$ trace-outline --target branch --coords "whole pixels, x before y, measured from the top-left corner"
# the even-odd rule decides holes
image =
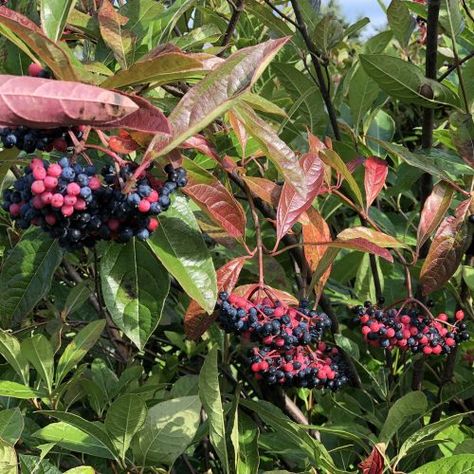
[[[474,51],[471,51],[470,53],[460,60],[449,66],[447,70],[441,75],[439,77],[437,82],[441,82],[460,66],[469,60],[474,57]]]
[[[300,8],[298,0],[290,0],[292,5],[296,20],[297,26],[310,53],[312,61],[316,74],[320,91],[326,106],[331,124],[336,140],[340,141],[341,137],[335,109],[331,99],[329,91],[325,81],[324,74],[320,62],[320,56],[315,45],[309,36]]]
[[[244,9],[244,0],[237,0],[236,4],[232,6],[233,12],[228,25],[221,44],[222,47],[226,47],[230,42],[238,23],[240,16]],[[217,56],[223,55],[224,51],[221,51]]]

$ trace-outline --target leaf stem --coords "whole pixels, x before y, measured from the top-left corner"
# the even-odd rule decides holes
[[[229,44],[233,34],[236,28],[240,17],[244,9],[245,1],[243,0],[237,0],[235,5],[230,1],[233,12],[229,22],[221,44],[221,46],[225,48]],[[221,51],[217,56],[222,56],[225,51]]]

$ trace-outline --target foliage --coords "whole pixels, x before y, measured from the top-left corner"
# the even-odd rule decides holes
[[[474,281],[474,132],[474,66],[473,3],[465,0],[391,1],[386,11],[388,27],[367,37],[367,17],[348,26],[335,6],[324,8],[319,1],[215,0],[98,0],[10,0],[0,7],[0,126],[16,129],[2,132],[0,175],[3,190],[10,188],[33,158],[26,143],[12,147],[27,126],[59,139],[34,155],[55,162],[65,155],[114,170],[134,161],[133,175],[119,176],[120,195],[134,191],[137,180],[153,165],[153,179],[161,179],[166,164],[186,169],[187,183],[143,240],[110,238],[71,252],[38,227],[25,230],[8,205],[0,213],[0,357],[0,473],[203,472],[247,474],[281,472],[301,473],[470,472],[474,469],[473,343],[423,353],[372,342],[357,321],[376,308],[420,312],[421,327],[437,314],[436,326],[460,343],[472,325]],[[333,350],[341,358],[347,383],[338,391],[267,383],[252,375],[266,368],[246,358],[256,340],[224,333],[215,318],[228,298],[227,292],[248,311],[263,300],[268,314],[279,308],[272,299],[305,312],[310,299],[318,313],[327,313],[332,327],[314,353],[304,345],[308,358]],[[272,347],[276,359],[284,349]],[[319,386],[338,388],[327,380]]]

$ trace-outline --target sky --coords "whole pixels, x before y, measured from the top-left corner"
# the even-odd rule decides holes
[[[377,0],[344,0],[339,2],[345,15],[350,21],[354,21],[362,17],[367,16],[372,21],[363,31],[364,35],[371,35],[377,28],[386,24],[386,15],[382,10]],[[385,5],[389,5],[389,0],[384,0]]]

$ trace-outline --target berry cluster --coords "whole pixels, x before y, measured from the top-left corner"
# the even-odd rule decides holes
[[[466,324],[462,322],[464,315],[462,310],[457,311],[453,320],[449,321],[448,316],[442,313],[433,319],[431,317],[422,315],[417,309],[404,310],[390,309],[386,311],[375,308],[367,301],[364,307],[360,306],[355,309],[361,326],[361,332],[368,343],[372,346],[391,350],[396,347],[416,353],[422,353],[426,355],[437,355],[450,353],[455,346],[461,342],[469,339],[469,334],[466,330]]]
[[[151,176],[144,175],[139,177],[135,190],[130,194],[123,194],[121,184],[131,177],[136,165],[131,163],[124,166],[116,173],[114,167],[106,166],[98,176],[94,166],[83,166],[64,157],[56,164],[36,158],[24,170],[24,175],[15,182],[12,188],[5,190],[3,207],[17,223],[19,227],[25,229],[32,225],[39,226],[52,237],[59,239],[60,245],[69,250],[81,249],[85,246],[93,247],[98,240],[115,240],[125,243],[135,236],[144,241],[158,226],[157,215],[168,208],[170,204],[170,194],[180,187],[186,185],[186,174],[182,168],[173,169],[171,164],[164,168],[169,177],[164,183]]]
[[[273,302],[270,298],[266,298],[260,302],[253,303],[242,297],[221,293],[220,297],[219,320],[223,329],[227,332],[241,335],[244,339],[259,342],[266,346],[288,350],[293,346],[306,345],[320,341],[324,331],[332,326],[328,316],[323,313],[319,314],[315,311],[311,310],[307,301],[302,301],[299,308],[293,308],[285,306],[278,301]]]
[[[43,129],[34,129],[21,126],[16,128],[6,128],[0,129],[0,139],[4,148],[12,148],[14,147],[27,153],[32,153],[36,150],[44,151],[48,152],[54,150],[64,152],[73,145],[68,132],[69,128]],[[82,137],[82,131],[81,127],[73,127],[71,130],[78,140]]]
[[[244,342],[253,342],[257,343],[251,350],[250,359],[251,369],[258,378],[269,384],[314,388],[327,388],[336,390],[348,381],[343,358],[337,348],[330,348],[321,341],[324,331],[332,325],[328,315],[311,310],[308,300],[302,300],[297,308],[290,307],[277,300],[267,297],[260,300],[252,301],[234,294],[223,292],[219,294],[218,309],[218,320],[221,326],[226,332],[238,334]],[[316,344],[316,351],[310,348],[309,344]]]
[[[349,381],[345,373],[346,369],[345,362],[338,349],[334,347],[330,348],[322,341],[314,351],[307,346],[296,347],[284,352],[264,348],[260,349],[256,347],[252,348],[250,357],[251,369],[258,379],[263,380],[269,384],[277,384],[289,386],[337,390]]]

